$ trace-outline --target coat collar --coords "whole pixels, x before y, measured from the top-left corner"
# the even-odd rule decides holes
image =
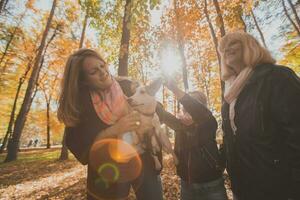
[[[274,68],[274,64],[266,63],[262,63],[264,64],[260,64],[255,67],[252,75],[248,81],[247,81],[246,85],[252,84],[255,83],[261,79],[265,77],[265,75],[269,74],[273,69]]]

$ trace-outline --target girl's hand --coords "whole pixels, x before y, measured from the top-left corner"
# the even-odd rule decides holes
[[[175,80],[169,77],[166,77],[164,81],[164,85],[173,92],[178,99],[181,99],[185,94],[186,93],[179,88],[178,87],[175,81],[173,81]]]
[[[164,80],[164,85],[170,90],[174,92],[175,91],[179,89],[174,79],[170,77],[165,77]]]

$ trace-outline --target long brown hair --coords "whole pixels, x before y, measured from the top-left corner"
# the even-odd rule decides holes
[[[62,122],[67,126],[75,126],[79,121],[80,114],[79,95],[80,90],[83,86],[83,74],[82,65],[85,58],[90,57],[94,57],[104,62],[105,63],[104,59],[94,50],[90,49],[80,49],[69,56],[69,57],[66,63],[64,73],[61,84],[61,91],[59,99],[59,105],[57,114],[58,120]]]

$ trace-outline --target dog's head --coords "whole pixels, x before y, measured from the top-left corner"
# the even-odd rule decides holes
[[[145,114],[150,114],[154,113],[156,109],[156,105],[155,94],[159,89],[162,83],[162,79],[157,79],[149,84],[149,85],[144,86],[140,86],[137,88],[135,93],[128,99],[128,103],[130,104],[133,109]]]

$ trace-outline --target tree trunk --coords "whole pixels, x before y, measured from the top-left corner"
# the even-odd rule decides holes
[[[217,57],[219,66],[219,73],[221,86],[221,90],[222,102],[224,101],[224,91],[225,83],[222,81],[221,76],[221,59],[218,50],[218,40],[213,27],[212,23],[210,19],[210,17],[208,13],[207,6],[207,0],[204,0],[204,13],[209,26],[210,31],[212,39],[214,44]]]
[[[298,25],[298,28],[300,28],[300,19],[298,15],[295,7],[292,3],[291,0],[288,0],[288,1],[295,16],[296,21]]]
[[[220,33],[222,38],[225,34],[226,34],[225,29],[223,17],[221,12],[218,0],[213,0],[214,5],[217,13],[217,20],[220,24],[219,29],[220,27]]]
[[[264,36],[262,32],[260,27],[259,26],[253,11],[251,8],[251,15],[254,21],[256,27],[260,35],[262,41],[265,48],[267,49],[267,47]]]
[[[0,153],[3,153],[8,141],[11,137],[12,132],[13,128],[13,126],[15,119],[15,115],[17,103],[21,89],[22,86],[26,79],[27,75],[29,72],[31,68],[31,65],[32,59],[30,59],[27,65],[26,71],[25,72],[19,80],[19,84],[18,85],[17,90],[14,101],[12,109],[10,116],[9,124],[7,130],[3,143],[2,147],[1,145]]]
[[[56,5],[57,0],[53,0],[53,2],[49,17],[46,26],[37,55],[34,63],[32,72],[29,81],[23,102],[16,120],[12,137],[11,144],[12,145],[8,145],[8,153],[6,158],[5,161],[6,162],[12,161],[17,159],[17,153],[18,151],[21,134],[25,123],[27,114],[30,108],[30,103],[32,96],[34,92],[34,87],[36,84],[38,76],[39,71],[41,66],[40,65],[42,55],[46,40],[50,27]]]
[[[19,19],[17,24],[13,31],[10,35],[10,37],[5,47],[4,53],[2,55],[0,59],[0,67],[4,59],[7,54],[9,48],[16,34],[17,30],[18,30],[23,19],[27,11],[27,8],[22,14]]]
[[[242,16],[242,12],[239,16],[241,22],[243,26],[243,29],[246,34],[247,31],[247,26]]]
[[[300,28],[298,27],[297,26],[295,22],[293,21],[288,12],[285,4],[284,0],[282,0],[282,3],[285,14],[290,22],[293,26],[294,28],[297,32],[300,38]]]
[[[88,14],[89,10],[87,8],[86,12],[83,24],[83,27],[80,40],[79,49],[83,47],[83,43],[84,41],[85,35],[87,24],[89,13]]]
[[[3,53],[0,59],[0,67],[5,57],[6,56],[11,43],[13,40],[16,33],[16,31],[18,27],[15,27],[15,28],[11,35],[10,36],[10,37],[6,45]]]
[[[0,3],[0,14],[3,12],[8,2],[8,0],[1,0]]]
[[[47,113],[46,111],[47,123],[47,147],[45,148],[49,149],[51,147],[50,142],[50,102],[47,102],[47,107],[46,105]]]
[[[118,75],[121,76],[128,76],[128,66],[129,46],[130,37],[131,21],[131,10],[132,4],[131,0],[126,0],[126,4],[125,4],[123,21],[122,34],[120,49],[119,54],[119,62]]]
[[[66,131],[64,130],[63,138],[62,142],[62,146],[61,153],[59,159],[59,160],[63,161],[61,160],[67,160],[68,158],[68,150],[66,144],[65,137],[66,139]]]
[[[243,8],[241,4],[239,5],[238,6],[238,16],[241,23],[242,23],[244,32],[247,32],[247,26],[243,18]]]
[[[3,143],[0,150],[0,153],[3,153],[5,148],[7,144],[7,142],[11,135],[13,126],[15,113],[17,102],[19,95],[21,87],[24,82],[25,79],[23,78],[24,77],[20,78],[17,90],[14,101],[13,106],[10,117],[10,119],[6,134],[4,138]]]

